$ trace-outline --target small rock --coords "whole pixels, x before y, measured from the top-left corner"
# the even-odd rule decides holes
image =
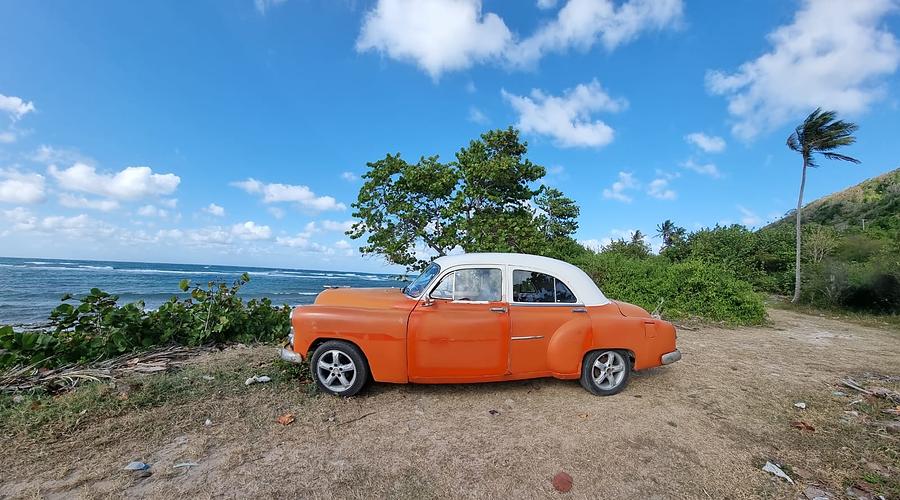
[[[797,402],[793,404],[795,405],[794,406],[799,409],[806,409],[807,406],[805,402]]]
[[[488,413],[495,416],[500,414],[500,411],[493,409],[492,409],[488,411]]]
[[[145,463],[140,461],[134,461],[127,464],[124,468],[124,470],[134,471],[138,471],[145,470],[150,468],[150,464]]]
[[[23,402],[25,398],[21,395],[15,395],[13,398],[13,402],[17,404],[18,404]]]
[[[883,427],[887,432],[895,434],[900,434],[900,421],[895,421],[877,421],[873,424],[879,427]]]
[[[553,477],[552,482],[553,487],[558,491],[564,493],[570,491],[573,485],[573,479],[568,473],[560,471]]]
[[[854,499],[860,499],[860,500],[864,499],[868,500],[870,498],[869,494],[865,491],[854,486],[848,486],[845,492],[847,497]]]
[[[138,471],[135,471],[133,475],[137,478],[146,478],[152,476],[153,472],[149,470],[142,470]]]
[[[284,426],[292,424],[295,420],[295,415],[292,413],[287,413],[280,416],[276,419],[276,422]]]
[[[832,394],[833,396],[840,397],[846,397],[847,395],[847,394],[841,391],[833,391]]]
[[[207,381],[210,381],[215,380],[215,377],[207,375],[203,375],[202,378],[203,379]]]
[[[834,495],[814,485],[810,485],[805,488],[803,493],[805,497],[809,500],[828,500]]]
[[[207,418],[204,423],[204,426],[211,426],[212,424],[212,423],[211,419]]]

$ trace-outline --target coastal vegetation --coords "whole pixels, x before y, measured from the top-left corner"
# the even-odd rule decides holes
[[[787,297],[799,290],[800,306],[897,317],[900,312],[900,168],[802,207],[801,286],[797,287],[796,214],[792,212],[770,225],[755,231],[740,225],[715,226],[690,232],[667,219],[656,228],[663,247],[655,254],[641,231],[590,250],[572,238],[578,227],[579,206],[557,189],[542,183],[547,170],[527,159],[527,145],[513,128],[489,131],[459,150],[452,162],[444,163],[435,155],[410,164],[398,154],[370,163],[354,209],[357,222],[347,234],[364,241],[361,252],[380,256],[415,273],[433,257],[455,251],[494,251],[531,253],[562,259],[583,268],[609,297],[637,304],[672,320],[694,319],[733,325],[754,325],[766,321],[764,301],[767,296]],[[250,278],[246,273],[232,284],[213,282],[198,284],[184,280],[178,285],[188,298],[173,297],[155,310],[147,310],[142,302],[119,304],[117,297],[96,288],[82,296],[63,295],[61,304],[50,313],[48,326],[34,329],[0,326],[0,369],[15,366],[50,367],[91,362],[161,345],[175,344],[191,346],[235,342],[272,342],[284,337],[289,327],[289,307],[275,305],[268,299],[242,300],[239,290]]]

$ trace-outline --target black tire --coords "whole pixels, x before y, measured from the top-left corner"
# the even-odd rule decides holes
[[[588,353],[584,359],[580,381],[581,385],[591,393],[601,396],[609,396],[621,392],[627,385],[632,371],[631,362],[627,352],[616,350],[599,350]],[[595,364],[603,365],[609,367],[605,369],[595,366]],[[618,371],[612,372],[608,368],[617,368],[621,367]]]
[[[331,340],[323,343],[317,347],[310,358],[310,368],[311,376],[320,390],[328,394],[347,397],[354,396],[362,390],[369,378],[369,368],[367,362],[360,349],[351,343],[343,341]],[[350,371],[346,368],[351,362],[353,367]],[[320,361],[329,367],[320,366]],[[344,380],[350,384],[343,384]],[[334,353],[338,353],[336,359]]]

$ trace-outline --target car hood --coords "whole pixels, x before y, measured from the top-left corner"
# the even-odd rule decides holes
[[[407,296],[398,288],[333,288],[322,292],[316,297],[315,305],[339,306],[359,308],[369,308],[384,309],[397,308],[410,310],[416,305],[416,300]]]
[[[650,313],[644,309],[638,306],[625,302],[617,301],[613,301],[618,307],[620,312],[623,316],[630,317],[651,317]]]

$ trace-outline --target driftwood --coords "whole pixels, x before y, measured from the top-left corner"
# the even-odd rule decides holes
[[[841,381],[843,385],[870,396],[880,397],[892,402],[892,403],[900,405],[900,393],[883,387],[877,387],[869,389],[864,388],[851,378],[849,377]]]
[[[126,373],[150,373],[163,372],[182,365],[187,359],[201,353],[216,350],[210,347],[169,346],[138,353],[131,353],[99,362],[84,364],[72,364],[50,369],[40,368],[36,365],[13,367],[0,374],[0,392],[15,392],[39,388],[45,389],[51,392],[59,392],[72,389],[82,382],[114,381],[119,376]]]

